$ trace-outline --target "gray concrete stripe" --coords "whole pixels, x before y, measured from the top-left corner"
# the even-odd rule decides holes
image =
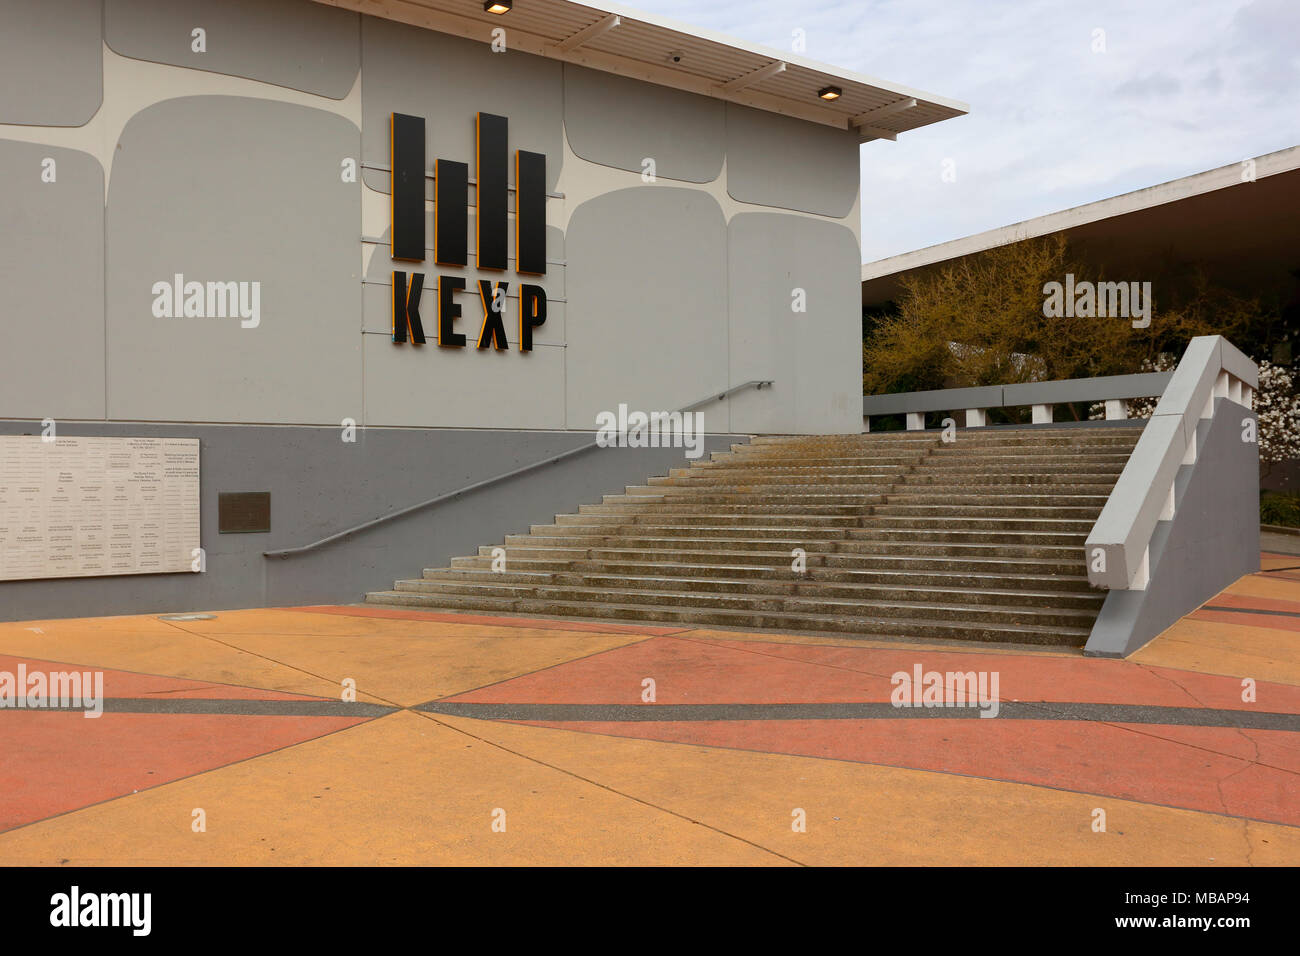
[[[421,712],[491,720],[639,722],[775,720],[905,719],[909,718],[980,719],[979,707],[896,707],[890,703],[752,704],[610,705],[485,703],[434,701],[413,708]],[[1001,702],[996,718],[1024,720],[1063,720],[1300,731],[1300,715],[1251,711],[1182,707],[1051,702],[1045,703]]]
[[[363,702],[235,699],[181,698],[106,698],[103,704],[104,713],[280,716],[379,717],[393,712],[401,708]],[[43,711],[82,712],[87,708],[77,707],[0,707],[0,716],[9,711]]]
[[[1204,605],[1200,610],[1222,612],[1296,617],[1300,617],[1300,612],[1293,612],[1278,610],[1233,607],[1209,605]]]

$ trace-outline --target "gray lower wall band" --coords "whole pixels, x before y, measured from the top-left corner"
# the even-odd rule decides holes
[[[536,432],[499,430],[359,428],[354,444],[343,443],[339,427],[59,422],[59,436],[195,437],[201,440],[201,532],[208,570],[201,574],[139,575],[0,582],[0,621],[358,602],[368,590],[389,590],[396,579],[418,577],[424,567],[445,566],[453,556],[468,555],[566,512],[686,463],[683,449],[597,449],[503,484],[371,529],[306,555],[287,559],[265,559],[263,551],[301,546],[370,519],[591,442],[592,432]],[[217,534],[217,494],[230,491],[271,491],[273,531],[262,534]],[[40,422],[0,421],[0,434],[40,434]],[[707,436],[705,454],[748,439],[734,436]]]

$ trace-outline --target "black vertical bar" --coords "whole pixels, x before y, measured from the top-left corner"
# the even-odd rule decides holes
[[[425,261],[425,119],[393,112],[390,121],[390,146],[391,258],[409,261]]]
[[[477,266],[482,269],[506,270],[507,266],[508,249],[508,125],[505,117],[479,112],[476,119],[476,198]]]
[[[439,265],[467,265],[467,244],[468,164],[437,159],[435,163],[436,188],[435,209],[435,260]]]
[[[546,158],[543,154],[519,150],[516,154],[516,272],[543,276],[546,272]]]

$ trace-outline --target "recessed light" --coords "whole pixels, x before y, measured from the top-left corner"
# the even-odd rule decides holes
[[[836,86],[827,86],[818,91],[818,95],[821,99],[829,101],[838,99],[842,94],[842,89]]]
[[[504,14],[508,12],[512,9],[512,0],[486,0],[484,7],[485,12],[496,14]]]

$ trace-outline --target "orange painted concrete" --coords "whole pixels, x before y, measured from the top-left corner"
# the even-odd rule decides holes
[[[0,671],[22,660],[52,669],[105,669],[108,696],[222,702],[238,712],[218,715],[109,713],[102,717],[0,709],[0,829],[0,863],[682,864],[1300,864],[1300,732],[1104,721],[938,718],[556,723],[551,727],[398,710],[385,716],[288,717],[246,712],[265,699],[338,701],[345,678],[356,680],[358,701],[408,708],[438,698],[517,703],[639,703],[643,677],[656,677],[657,704],[887,701],[894,670],[998,671],[1002,700],[1150,705],[1300,714],[1300,646],[1286,616],[1257,613],[1300,607],[1300,570],[1248,575],[1210,602],[1247,612],[1195,612],[1125,662],[1084,659],[1074,650],[956,646],[829,637],[337,607],[215,612],[213,620],[169,622],[146,616],[0,624]],[[193,808],[207,813],[207,832],[191,830]],[[806,812],[807,833],[790,828],[795,809]],[[495,810],[506,812],[506,832],[491,828]],[[1242,701],[1243,680],[1254,685],[1255,701]]]
[[[1166,739],[1164,726],[1054,720],[1050,721],[916,718],[903,720],[751,720],[682,722],[571,722],[519,721],[530,725],[591,733],[771,753],[780,753],[936,771],[982,777],[1300,826],[1300,750],[1273,738],[1294,738],[1290,732],[1180,726],[1176,740]],[[1276,764],[1232,754],[1243,740],[1255,745]],[[1240,775],[1248,775],[1249,784],[1224,792],[1223,784]]]

